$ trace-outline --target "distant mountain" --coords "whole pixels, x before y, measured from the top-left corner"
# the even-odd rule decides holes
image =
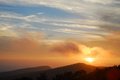
[[[21,77],[25,75],[33,74],[37,72],[42,72],[42,71],[51,69],[51,67],[47,66],[40,66],[38,67],[34,67],[21,69],[12,71],[5,72],[1,72],[0,75],[0,80],[2,79],[5,80],[5,79],[8,80],[12,78],[13,77],[17,77],[17,76]]]
[[[73,73],[78,71],[83,70],[87,72],[88,73],[89,73],[95,70],[97,68],[95,66],[87,65],[82,63],[79,63],[75,64],[69,65],[61,67],[60,67],[53,69],[49,68],[51,67],[46,66],[34,68],[23,69],[10,72],[4,73],[2,74],[1,72],[0,77],[1,79],[0,80],[12,80],[16,78],[27,77],[34,79],[42,75],[45,75],[47,79],[52,80],[54,76],[55,77],[57,75],[66,73],[67,72],[73,72]]]
[[[80,70],[84,70],[89,73],[90,72],[96,69],[96,67],[91,65],[89,65],[82,63],[77,63],[75,64],[68,65],[66,66],[60,67],[53,69],[49,70],[51,71],[55,71],[56,72],[57,70],[57,74],[60,70],[60,72],[63,71],[63,72],[66,71],[64,72],[69,71],[74,71],[72,72]]]
[[[55,77],[55,75],[63,74],[67,72],[72,72],[72,73],[83,70],[87,72],[88,73],[93,72],[97,67],[89,65],[82,63],[78,63],[70,65],[69,65],[61,67],[60,67],[53,69],[49,70],[43,73],[47,73],[46,74],[49,80],[50,80],[54,79],[52,78]]]

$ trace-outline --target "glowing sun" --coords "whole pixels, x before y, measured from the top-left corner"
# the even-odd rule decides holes
[[[90,63],[94,62],[94,58],[91,57],[87,57],[86,59],[85,57],[85,61],[89,62]]]

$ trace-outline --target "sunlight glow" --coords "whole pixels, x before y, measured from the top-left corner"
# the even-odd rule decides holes
[[[91,57],[87,57],[86,59],[85,57],[85,61],[89,62],[90,63],[94,62],[94,58]]]

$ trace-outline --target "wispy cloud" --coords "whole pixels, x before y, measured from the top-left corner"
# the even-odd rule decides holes
[[[37,15],[39,14],[27,15],[27,16],[19,14],[14,13],[2,12],[1,13],[0,17],[1,19],[0,18],[1,22],[2,20],[1,27],[7,27],[3,25],[5,25],[13,27],[11,30],[15,32],[16,31],[21,34],[21,30],[26,30],[28,32],[32,32],[30,31],[36,32],[34,31],[41,32],[42,32],[46,34],[47,35],[49,34],[54,35],[53,33],[58,33],[58,34],[62,33],[67,35],[65,36],[69,35],[69,38],[75,36],[77,33],[76,39],[79,35],[79,38],[87,38],[88,36],[88,40],[91,39],[102,39],[102,36],[108,35],[109,33],[109,31],[103,30],[100,24],[100,27],[99,25],[99,21],[90,20],[74,19],[68,19],[64,18],[64,20],[62,19],[60,19],[48,17],[43,14]],[[18,23],[16,25],[16,21],[20,23]],[[102,21],[101,23],[103,23]],[[39,25],[36,25],[37,24]],[[52,31],[52,34],[51,33]]]
[[[65,0],[67,1],[60,0],[62,1],[50,0],[20,0],[22,1],[14,0],[9,1],[5,0],[1,0],[1,4],[18,5],[30,7],[29,6],[35,7],[33,6],[40,6],[40,5],[49,7],[58,9],[59,10],[63,10],[78,16],[78,18],[72,18],[72,19],[64,17],[58,19],[57,15],[56,18],[51,17],[45,17],[48,15],[44,15],[44,14],[45,13],[39,12],[43,14],[37,15],[39,14],[38,13],[30,15],[24,16],[26,15],[16,14],[15,12],[11,13],[1,13],[1,18],[4,19],[9,19],[14,20],[16,19],[24,21],[31,23],[39,23],[45,25],[55,26],[62,27],[79,28],[83,28],[93,30],[99,30],[103,29],[103,31],[106,30],[109,32],[110,29],[110,31],[115,30],[119,30],[120,21],[119,18],[120,15],[119,10],[120,10],[119,7],[119,1],[117,0],[107,0],[103,1],[99,0],[79,0],[73,1]],[[49,4],[50,3],[52,4]]]
[[[20,37],[20,36],[25,37],[22,35],[29,34],[31,35],[28,35],[34,37],[38,37],[41,32],[46,35],[45,38],[49,40],[50,38],[50,41],[53,36],[53,40],[57,40],[58,36],[62,38],[73,38],[77,39],[79,36],[79,40],[88,40],[86,41],[93,40],[107,40],[105,37],[116,31],[119,32],[120,30],[120,19],[119,21],[120,11],[119,13],[120,7],[118,4],[120,4],[118,0],[75,0],[77,1],[63,0],[59,1],[53,0],[19,0],[21,1],[15,0],[8,1],[6,0],[0,0],[1,4],[12,6],[13,5],[25,6],[29,8],[30,7],[34,7],[39,6],[36,8],[43,6],[47,6],[47,8],[49,7],[59,11],[60,9],[69,13],[74,13],[70,16],[72,16],[76,15],[76,17],[60,17],[62,18],[55,16],[53,18],[53,15],[49,16],[45,14],[43,13],[45,12],[38,12],[24,15],[23,13],[18,13],[13,10],[14,11],[9,11],[12,9],[5,11],[2,9],[0,13],[0,34],[1,36],[5,36]],[[33,35],[38,35],[36,36]]]

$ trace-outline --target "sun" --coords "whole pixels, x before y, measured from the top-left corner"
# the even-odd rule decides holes
[[[93,63],[94,62],[94,58],[90,57],[86,57],[88,58],[85,58],[85,62],[86,61],[90,63]]]

